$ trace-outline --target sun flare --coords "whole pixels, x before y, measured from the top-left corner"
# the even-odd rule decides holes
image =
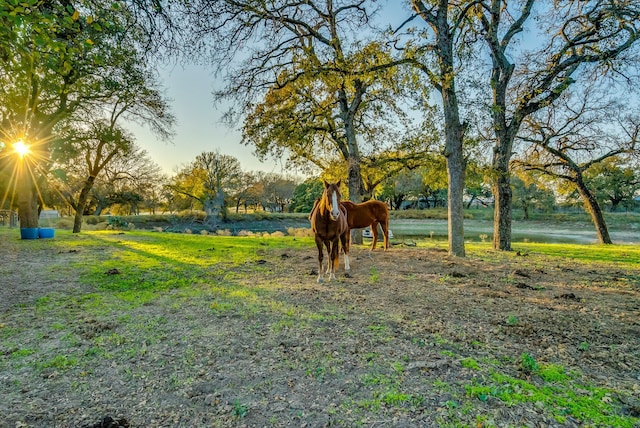
[[[14,150],[21,158],[27,155],[30,151],[30,149],[28,145],[27,145],[22,141],[17,141],[13,146]]]

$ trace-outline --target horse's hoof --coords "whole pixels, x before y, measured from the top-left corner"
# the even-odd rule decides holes
[[[346,277],[344,278],[353,278],[353,276],[347,271],[344,276]]]
[[[320,284],[324,283],[324,282],[323,278],[319,277],[317,279],[317,283]]]

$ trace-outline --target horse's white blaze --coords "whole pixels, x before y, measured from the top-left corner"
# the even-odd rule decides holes
[[[339,217],[340,213],[338,199],[336,192],[335,191],[332,195],[332,209],[331,213],[333,218],[337,219]]]

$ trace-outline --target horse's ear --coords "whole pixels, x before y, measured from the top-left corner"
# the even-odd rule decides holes
[[[336,184],[338,188],[341,186],[341,180],[339,180]]]
[[[329,183],[325,180],[323,180],[324,182],[324,187],[327,188],[329,187]]]

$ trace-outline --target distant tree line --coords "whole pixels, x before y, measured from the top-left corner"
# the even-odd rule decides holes
[[[124,168],[114,163],[101,175],[92,188],[84,215],[101,215],[106,214],[136,215],[142,212],[156,214],[189,211],[205,211],[212,224],[226,219],[228,213],[246,213],[258,211],[277,212],[309,212],[324,189],[319,176],[305,179],[273,173],[243,171],[237,158],[217,152],[203,152],[192,162],[182,167],[172,176],[165,175],[151,161],[143,151],[128,159],[128,167]],[[430,167],[400,173],[384,181],[376,190],[374,198],[387,202],[391,210],[446,208],[447,198],[446,178],[441,173],[439,178]],[[629,165],[623,165],[619,159],[610,158],[585,173],[585,181],[602,207],[611,212],[640,210],[640,201],[636,200],[640,191],[640,170]],[[523,220],[527,220],[532,212],[552,212],[562,207],[581,207],[582,200],[576,188],[561,180],[544,179],[532,171],[520,170],[512,178],[513,207],[523,212]],[[480,174],[469,174],[465,189],[465,208],[493,208],[493,199],[487,177]],[[56,208],[63,212],[73,213],[73,208],[63,196],[63,192],[48,190],[42,195],[47,206]],[[139,163],[133,169],[134,159]],[[139,172],[131,175],[130,170]]]
[[[603,2],[526,0],[519,2],[490,0],[433,1],[409,0],[393,6],[396,13],[387,15],[381,3],[371,0],[270,1],[208,0],[154,2],[85,0],[26,0],[0,2],[0,168],[3,205],[17,206],[21,226],[35,227],[43,204],[60,204],[75,212],[74,231],[79,233],[85,213],[101,213],[108,209],[143,210],[203,209],[212,221],[224,220],[231,209],[303,210],[312,194],[291,179],[241,171],[237,160],[216,152],[204,152],[170,178],[162,175],[125,127],[125,119],[149,126],[162,141],[170,139],[175,120],[157,78],[158,61],[179,56],[211,65],[222,81],[213,98],[229,107],[223,119],[231,126],[241,125],[243,144],[251,145],[260,158],[275,157],[311,176],[345,183],[345,196],[356,203],[369,198],[385,199],[393,209],[414,206],[445,206],[448,214],[449,253],[465,256],[463,210],[479,203],[494,207],[494,249],[511,250],[512,207],[519,206],[526,213],[538,206],[578,199],[590,215],[601,243],[611,243],[602,209],[631,209],[636,192],[640,108],[637,104],[640,15],[638,3],[620,0]],[[29,144],[32,153],[19,157],[11,149],[19,139]]]

